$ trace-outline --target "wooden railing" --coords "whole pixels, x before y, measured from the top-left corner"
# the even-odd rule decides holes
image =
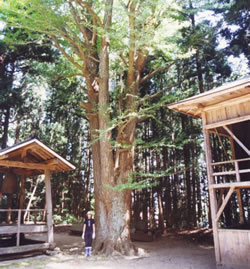
[[[240,174],[245,173],[250,173],[250,169],[239,169],[239,162],[243,162],[250,161],[250,158],[246,158],[244,159],[232,160],[220,162],[213,163],[211,164],[212,168],[212,172],[216,166],[220,166],[223,171],[219,172],[213,172],[212,175],[214,178],[214,183],[221,183],[219,182],[218,181],[218,177],[233,176],[235,176],[236,180],[236,182],[241,182],[240,175]],[[233,166],[230,170],[226,171],[225,170],[225,166],[229,164],[232,164]],[[224,178],[222,183],[226,183]],[[249,180],[250,182],[250,177]]]
[[[17,212],[17,217],[16,222],[7,223],[1,224],[0,229],[0,234],[16,234],[16,246],[20,246],[20,233],[32,233],[47,232],[47,226],[45,221],[46,211],[45,209],[28,209],[30,210],[24,209],[0,209],[0,213],[3,212],[7,212],[7,214],[10,213]],[[28,213],[34,213],[34,221],[32,222],[26,222],[22,223],[22,218],[23,212]],[[37,222],[37,216],[39,212],[43,217],[42,221]],[[35,224],[31,226],[30,224]]]

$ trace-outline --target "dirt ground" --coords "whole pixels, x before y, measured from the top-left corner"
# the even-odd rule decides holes
[[[58,230],[55,234],[55,240],[57,247],[55,251],[45,254],[40,254],[36,256],[0,261],[0,269],[12,269],[16,268],[21,269],[25,268],[34,269],[85,269],[152,269],[215,269],[215,259],[211,231],[202,229],[203,230],[175,232],[168,232],[158,239],[152,242],[134,242],[139,249],[139,255],[132,257],[123,257],[119,255],[109,258],[102,256],[83,257],[83,243],[80,236],[70,234],[65,230]],[[37,235],[37,239],[44,240],[44,235]]]

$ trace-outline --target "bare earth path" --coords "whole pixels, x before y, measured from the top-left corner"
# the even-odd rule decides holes
[[[168,233],[161,238],[153,242],[134,242],[139,249],[140,255],[136,257],[122,257],[118,255],[115,257],[110,258],[99,256],[94,256],[86,258],[82,253],[83,249],[83,243],[80,237],[60,232],[62,233],[55,233],[55,239],[57,246],[61,249],[54,255],[42,255],[21,259],[1,261],[0,264],[0,269],[22,269],[26,268],[31,269],[101,269],[184,269],[216,269],[215,264],[214,249],[211,240],[211,236],[208,238],[203,236],[201,237],[191,233],[177,233],[179,234]]]

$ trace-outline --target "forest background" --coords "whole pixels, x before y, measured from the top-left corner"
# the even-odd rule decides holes
[[[129,19],[138,25],[127,35],[117,35],[126,31],[122,22],[113,26],[111,22],[104,30],[108,32],[110,41],[108,91],[109,106],[103,106],[99,113],[110,114],[111,124],[93,135],[94,127],[90,125],[90,109],[86,104],[89,99],[88,84],[78,70],[79,64],[63,39],[56,40],[46,27],[39,32],[35,27],[31,29],[7,25],[6,10],[1,10],[0,69],[0,143],[2,149],[24,140],[32,136],[37,136],[43,142],[77,167],[74,171],[67,173],[53,174],[52,179],[54,218],[55,223],[69,223],[82,222],[85,213],[95,207],[94,184],[93,144],[98,140],[103,141],[108,133],[112,139],[110,143],[113,152],[127,150],[133,143],[133,173],[126,176],[127,182],[106,187],[115,192],[131,191],[129,207],[131,208],[131,226],[136,226],[141,220],[151,227],[170,228],[187,228],[206,227],[210,224],[206,169],[203,145],[201,121],[166,109],[167,104],[210,90],[227,82],[235,80],[249,73],[250,57],[250,14],[247,0],[233,0],[195,1],[177,1],[167,7],[166,11],[152,17],[152,9],[156,14],[161,8],[162,1],[141,1],[145,6],[143,10],[138,1],[119,1],[125,5]],[[135,42],[143,62],[140,72],[141,78],[136,92],[126,92],[124,81],[129,84],[129,69],[131,50],[127,50],[125,46],[131,46],[131,35]],[[44,183],[38,178],[29,178],[26,182],[26,203],[36,188],[32,207],[45,208],[45,194]],[[109,11],[103,9],[105,3],[113,1],[71,1],[77,3],[87,3],[82,9],[86,20],[95,21],[92,10],[98,10],[94,13],[108,22]],[[122,125],[131,117],[135,126],[135,142],[117,146],[120,126],[125,129],[128,125]],[[103,35],[97,27],[96,54],[105,53],[102,49]],[[144,55],[142,49],[157,30],[157,37]],[[214,135],[211,146],[220,148],[222,144]],[[62,1],[33,1],[33,3],[41,3],[60,5]],[[114,21],[120,14],[117,5],[113,11]],[[120,39],[130,39],[129,45],[121,44]],[[122,106],[130,102],[131,108],[126,111]],[[146,11],[136,17],[136,4],[139,11]],[[92,57],[93,63],[88,68],[95,68],[94,53]],[[142,28],[147,26],[149,30],[140,34]],[[94,23],[89,29],[94,33]],[[59,10],[65,15],[68,10]],[[22,10],[22,4],[18,8]]]

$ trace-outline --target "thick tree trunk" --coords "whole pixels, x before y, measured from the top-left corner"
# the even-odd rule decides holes
[[[89,115],[91,135],[91,140],[94,141],[98,135],[99,140],[92,144],[92,148],[94,172],[95,202],[96,237],[95,248],[96,252],[102,253],[106,255],[111,255],[117,251],[126,255],[135,254],[135,249],[130,239],[130,214],[131,190],[120,192],[109,189],[107,186],[113,186],[120,184],[126,183],[133,168],[134,156],[134,148],[117,148],[114,157],[111,145],[111,132],[108,130],[110,122],[110,116],[107,107],[109,104],[109,43],[104,35],[101,42],[101,47],[99,68],[98,91],[98,98],[90,103],[98,104],[98,115]],[[133,145],[135,138],[135,118],[127,123],[119,127],[117,141],[122,144]],[[106,0],[107,9],[105,14],[104,23],[105,30],[108,31],[111,23],[112,8],[113,0]],[[95,98],[95,93],[91,96]],[[96,133],[97,129],[101,133]]]
[[[6,110],[5,115],[4,126],[4,130],[2,140],[2,149],[6,148],[7,147],[8,135],[9,125],[10,113],[10,109],[9,106]]]
[[[162,195],[162,186],[161,186],[158,191],[157,193],[158,203],[159,219],[159,227],[162,232],[163,233],[165,229],[164,220],[163,208]]]
[[[164,207],[165,217],[164,215],[166,222],[166,228],[170,227],[171,211],[171,191],[170,178],[171,177],[168,176],[164,177],[165,187],[166,185],[165,194],[165,209]],[[167,171],[169,162],[168,157],[168,150],[166,146],[165,145],[162,149],[163,159],[163,168],[166,172]]]
[[[103,23],[103,33],[101,37],[101,46],[99,56],[97,58],[97,44],[93,45],[93,41],[97,39],[92,34],[89,43],[94,47],[87,48],[87,63],[83,69],[83,74],[86,80],[88,91],[88,104],[82,104],[88,112],[89,126],[91,134],[93,163],[94,181],[95,207],[96,235],[96,240],[94,245],[96,251],[110,256],[115,250],[127,255],[135,253],[135,249],[132,244],[130,238],[130,214],[131,192],[130,190],[119,192],[106,187],[126,183],[133,170],[136,118],[128,116],[118,128],[116,141],[119,147],[112,148],[111,143],[112,138],[109,130],[111,123],[108,106],[109,106],[109,42],[107,34],[111,25],[113,0],[105,0],[105,11]],[[136,111],[136,103],[133,95],[138,95],[138,91],[140,82],[140,75],[143,69],[145,60],[145,56],[135,49],[134,16],[129,15],[130,19],[130,42],[128,66],[128,73],[126,87],[126,96],[124,100],[124,113],[132,112]],[[136,3],[132,1],[129,6],[130,12],[134,13],[134,8]],[[95,62],[91,59],[99,59]]]
[[[21,122],[19,117],[17,120],[15,134],[15,143],[16,145],[19,141],[20,134],[21,128]]]

